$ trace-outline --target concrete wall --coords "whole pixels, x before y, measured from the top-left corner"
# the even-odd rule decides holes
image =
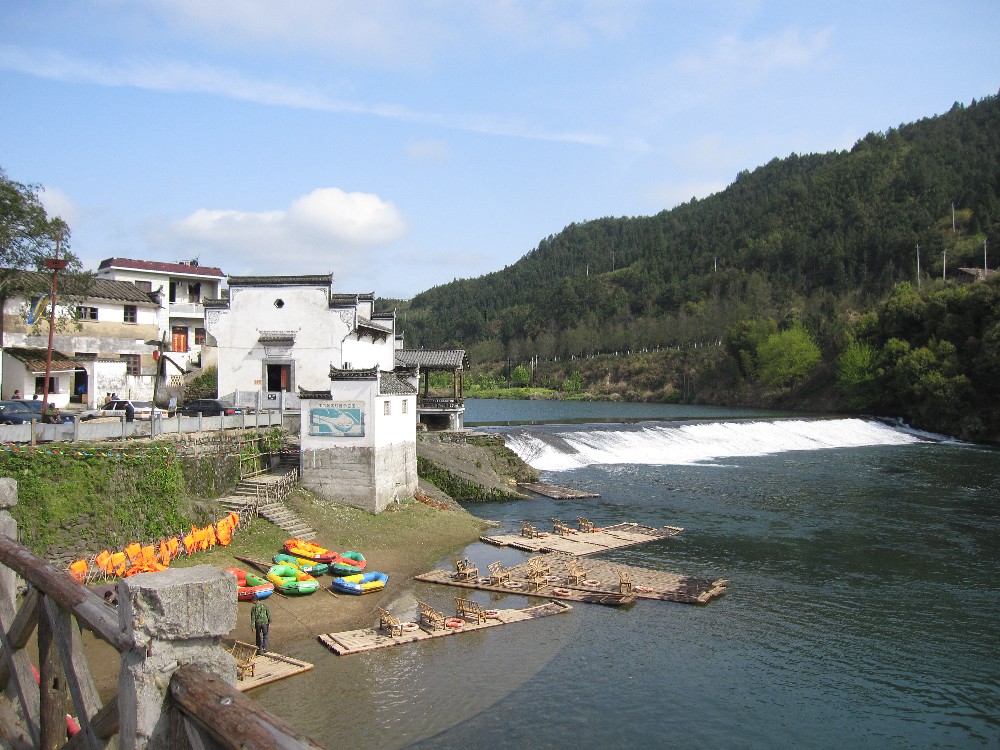
[[[331,391],[340,398],[333,400],[303,400],[300,436],[302,455],[300,471],[302,484],[321,497],[376,513],[385,509],[389,504],[413,495],[417,487],[416,464],[416,409],[414,396],[381,396],[377,394],[378,380],[334,381]],[[360,410],[363,431],[346,425],[317,435],[312,410],[335,414],[340,410]],[[385,415],[386,402],[390,413]]]
[[[417,487],[415,442],[378,447],[332,447],[319,450],[303,451],[301,462],[301,484],[322,498],[377,514],[396,501],[413,496]]]

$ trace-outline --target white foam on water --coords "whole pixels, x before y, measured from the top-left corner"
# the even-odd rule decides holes
[[[563,471],[596,464],[682,465],[713,462],[723,458],[758,456],[793,451],[803,451],[883,445],[899,445],[926,442],[926,438],[876,421],[849,418],[845,419],[751,421],[644,426],[638,429],[601,429],[561,432],[519,432],[506,435],[506,444],[523,460],[534,468],[545,471]]]

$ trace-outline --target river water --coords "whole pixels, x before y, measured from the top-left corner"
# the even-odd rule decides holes
[[[540,499],[473,505],[469,510],[514,532],[523,518],[544,527],[552,515],[571,522],[584,515],[598,526],[624,521],[685,527],[681,536],[601,555],[619,563],[731,581],[726,595],[704,606],[642,601],[627,609],[577,605],[570,614],[412,646],[338,658],[315,642],[303,642],[292,654],[315,662],[318,668],[294,680],[263,688],[253,696],[329,748],[547,747],[822,748],[997,747],[1000,743],[1000,521],[998,515],[1000,452],[866,420],[804,417],[773,412],[661,405],[486,401],[467,401],[467,423],[504,434],[509,445],[553,483],[600,493],[600,498],[573,500]],[[390,608],[412,619],[415,597],[450,610],[453,589],[416,583],[399,591]],[[496,559],[512,565],[526,555],[475,543],[464,552],[482,567]],[[493,607],[526,606],[526,598],[477,592],[474,598]]]

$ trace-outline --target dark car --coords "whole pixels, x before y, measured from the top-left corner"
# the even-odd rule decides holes
[[[31,400],[22,400],[20,403],[37,414],[40,420],[42,413],[43,401],[36,399]],[[59,412],[59,415],[62,422],[71,422],[75,420],[76,416],[73,412]]]
[[[34,410],[27,405],[28,402],[24,402],[19,400],[10,400],[8,401],[0,401],[0,424],[12,425],[41,420],[41,413]]]
[[[219,416],[242,415],[243,411],[242,408],[236,407],[221,400],[217,399],[196,399],[177,409],[178,414],[185,416],[196,416],[200,413],[204,416]]]

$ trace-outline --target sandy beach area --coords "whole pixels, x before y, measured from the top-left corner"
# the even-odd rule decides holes
[[[307,493],[298,491],[290,504],[309,520],[318,533],[315,543],[340,552],[351,550],[362,552],[367,562],[366,570],[377,570],[390,575],[389,583],[383,592],[360,596],[332,593],[329,589],[331,575],[319,576],[321,589],[312,595],[291,597],[275,593],[266,600],[274,620],[269,631],[269,649],[280,653],[287,645],[317,636],[322,633],[363,627],[377,621],[377,608],[397,598],[413,584],[413,577],[430,569],[436,560],[477,539],[484,529],[484,523],[461,509],[445,509],[411,501],[375,516],[346,507],[318,503]],[[222,568],[234,567],[249,568],[235,556],[265,561],[280,550],[285,537],[277,527],[259,519],[235,534],[232,545],[178,559],[174,564],[182,566],[206,564]],[[90,634],[84,634],[87,656],[103,699],[111,696],[117,690],[118,654],[113,648]],[[250,622],[251,602],[234,602],[237,612],[237,625],[224,640],[254,643],[254,632]]]

